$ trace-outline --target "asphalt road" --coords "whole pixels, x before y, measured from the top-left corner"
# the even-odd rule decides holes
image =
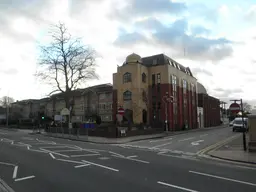
[[[222,192],[230,191],[237,192],[246,191],[248,192],[256,190],[256,168],[215,161],[191,155],[179,154],[171,151],[145,150],[135,147],[124,148],[123,146],[95,144],[79,142],[47,137],[39,135],[29,135],[25,133],[0,130],[0,177],[11,187],[17,192],[51,192],[90,191],[94,192],[102,191],[106,192],[120,191],[124,192],[137,191],[149,191],[147,192],[165,191],[214,192],[218,191]],[[183,149],[181,145],[177,145],[177,149],[189,152],[195,152],[212,142],[216,142],[221,139],[233,134],[226,129],[219,129],[210,131],[189,133],[184,135],[177,135],[164,141],[150,140],[137,143],[141,145],[154,143],[152,146],[160,145],[172,141],[184,140]],[[197,149],[190,150],[189,144],[194,141],[185,139],[193,136],[197,138],[201,135],[201,140],[209,139],[209,142],[198,142],[201,144],[195,146]],[[168,148],[172,149],[171,144],[167,144]],[[204,143],[204,146],[198,147]],[[220,131],[218,135],[216,131]]]
[[[209,129],[192,132],[191,132],[184,134],[176,135],[159,139],[145,140],[132,142],[124,144],[118,144],[116,145],[122,147],[127,148],[136,148],[152,150],[167,151],[174,153],[181,153],[189,155],[197,154],[199,151],[217,142],[236,135],[239,133],[233,133],[230,127],[225,128]]]

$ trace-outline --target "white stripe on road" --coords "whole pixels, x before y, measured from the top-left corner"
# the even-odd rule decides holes
[[[192,173],[205,176],[210,177],[211,177],[224,180],[235,182],[248,185],[255,186],[256,186],[256,184],[248,182],[237,180],[229,178],[227,178],[219,176],[208,174],[194,171],[190,171],[188,172]]]
[[[101,154],[83,154],[81,155],[71,155],[71,157],[79,157],[92,156],[97,156]]]
[[[112,155],[113,157],[122,158],[120,159],[125,159],[129,160],[143,163],[148,164],[150,163],[147,161],[142,160],[138,159],[133,159],[131,156],[129,157],[120,156],[116,155]]]
[[[156,142],[165,141],[172,140],[172,138],[166,138],[166,139],[152,140],[148,141],[151,143]]]
[[[53,152],[71,152],[82,151],[78,149],[72,149],[70,150],[57,150]]]
[[[204,134],[202,135],[199,136],[202,137],[209,135],[207,134]]]
[[[18,166],[16,166],[15,165],[13,174],[13,178],[14,180],[17,176]]]
[[[116,172],[120,172],[118,171],[120,170],[116,169],[102,165],[91,162],[83,160],[82,161],[88,164],[90,164],[103,168],[111,170]]]
[[[75,166],[75,168],[79,168],[91,165],[89,164],[82,164],[84,165],[79,165]]]
[[[51,153],[49,153],[52,158],[55,159],[55,156]]]
[[[135,158],[139,156],[136,155],[132,155],[134,156],[127,156],[127,158]]]
[[[20,181],[34,178],[36,176],[33,175],[31,176],[20,178],[14,180],[16,181]]]
[[[154,146],[149,149],[152,149],[160,147],[171,144],[173,142],[170,142],[166,143],[159,145]]]
[[[196,138],[194,137],[189,137],[191,138],[187,138],[180,140],[178,141],[180,142],[190,140]]]
[[[193,192],[198,192],[198,191],[190,189],[175,185],[169,184],[164,182],[158,181],[157,183],[162,185],[174,188],[179,189],[184,191]]]

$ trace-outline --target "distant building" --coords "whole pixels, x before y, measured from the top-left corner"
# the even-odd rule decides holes
[[[127,57],[123,65],[117,68],[117,73],[113,73],[113,109],[114,119],[119,106],[124,107],[126,116],[124,117],[137,124],[141,123],[145,123],[162,127],[167,116],[168,126],[169,124],[169,130],[180,130],[187,124],[189,128],[197,128],[197,96],[196,92],[197,80],[192,74],[190,69],[178,63],[169,57],[163,54],[155,55],[142,58],[138,55],[133,53]],[[166,103],[162,100],[166,93],[174,97],[173,102],[168,104],[167,105],[167,114],[165,108]]]
[[[199,127],[207,127],[216,126],[220,125],[221,120],[220,109],[220,100],[207,94],[207,92],[203,85],[199,83],[197,83],[198,91],[198,108],[202,111],[200,115],[199,113],[198,116]]]

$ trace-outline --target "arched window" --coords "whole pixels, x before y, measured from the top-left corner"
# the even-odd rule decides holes
[[[142,73],[142,82],[146,83],[146,74],[144,73]]]
[[[131,78],[131,73],[127,72],[123,75],[123,83],[131,82],[132,81]]]
[[[123,94],[123,100],[128,101],[128,100],[132,100],[132,92],[128,91],[125,91]]]

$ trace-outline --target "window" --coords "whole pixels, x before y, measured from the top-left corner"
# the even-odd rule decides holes
[[[155,74],[153,74],[152,77],[152,84],[154,87],[155,83]]]
[[[153,65],[157,65],[158,61],[159,60],[155,59],[153,61]]]
[[[157,84],[160,84],[161,82],[161,76],[159,72],[157,75]]]
[[[146,74],[144,73],[142,73],[142,82],[146,83]]]
[[[161,109],[161,102],[158,102],[158,110]]]
[[[187,88],[187,81],[185,80],[183,80],[183,92],[185,95]]]
[[[125,91],[123,94],[123,100],[128,101],[128,100],[132,100],[132,92],[128,91]]]
[[[195,88],[193,83],[191,83],[191,87],[192,97],[192,103],[194,106],[195,102]]]
[[[131,78],[131,73],[128,73],[128,72],[124,74],[123,77],[123,83],[127,83],[132,81]]]

